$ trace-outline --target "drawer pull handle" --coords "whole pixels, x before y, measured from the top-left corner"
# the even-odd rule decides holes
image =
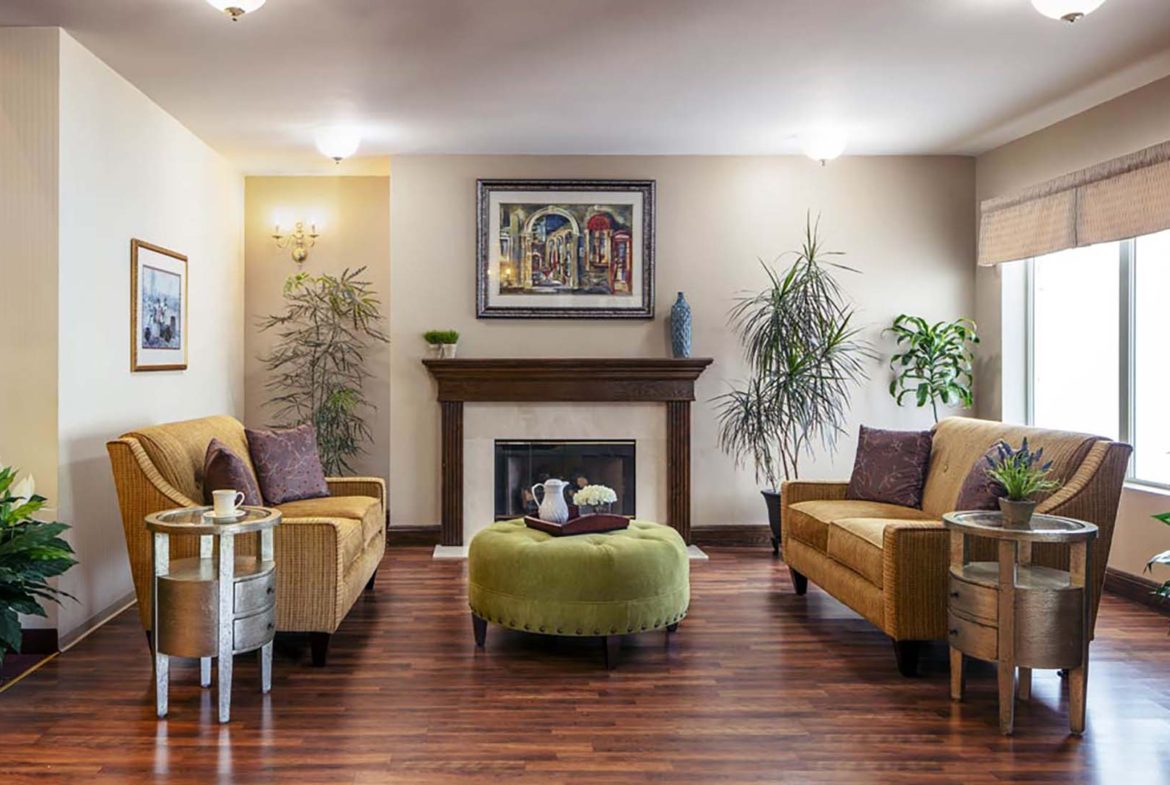
[[[959,630],[954,628],[953,628],[948,631],[950,636],[956,636],[959,634]]]
[[[269,630],[271,630],[274,628],[274,624],[270,622],[271,623],[268,623],[266,628]]]
[[[274,593],[274,588],[269,586],[266,590],[266,594],[270,595]]]
[[[956,590],[957,591],[951,591],[950,593],[950,597],[952,598],[956,598],[956,599],[960,597],[960,592]]]

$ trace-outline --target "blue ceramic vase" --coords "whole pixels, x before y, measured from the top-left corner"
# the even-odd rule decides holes
[[[677,300],[673,305],[671,311],[671,331],[672,351],[674,358],[686,358],[691,356],[692,346],[692,314],[690,305],[686,300],[683,292],[678,292]]]

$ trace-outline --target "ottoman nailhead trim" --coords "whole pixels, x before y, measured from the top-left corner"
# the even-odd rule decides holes
[[[558,634],[563,633],[563,628],[558,627],[557,630],[556,630]]]
[[[583,633],[582,629],[578,628],[576,631],[576,634],[579,635],[583,634]]]
[[[540,632],[545,632],[545,627],[546,626],[542,625],[538,627],[539,631]]]

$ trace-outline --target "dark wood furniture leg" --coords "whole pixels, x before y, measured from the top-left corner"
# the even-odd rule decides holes
[[[471,618],[475,643],[477,647],[481,648],[485,647],[487,627],[487,621],[472,613]]]
[[[677,631],[680,623],[674,623],[666,626],[667,633],[673,633]]]
[[[616,667],[621,643],[621,635],[604,636],[605,660],[605,666],[607,670],[611,670]]]
[[[914,677],[918,675],[918,668],[919,658],[922,647],[922,641],[910,640],[892,640],[898,670],[904,677]]]
[[[311,660],[314,667],[322,667],[326,666],[328,649],[331,637],[331,633],[311,632],[310,637]]]
[[[796,595],[804,595],[807,593],[808,581],[807,577],[797,571],[790,566],[789,567],[790,575]]]
[[[375,570],[368,581],[366,585],[364,590],[367,592],[373,592],[377,575],[377,570]]]

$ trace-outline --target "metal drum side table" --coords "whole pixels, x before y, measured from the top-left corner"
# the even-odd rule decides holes
[[[271,687],[272,643],[275,631],[275,587],[274,530],[281,520],[281,512],[263,507],[243,507],[241,516],[223,524],[205,517],[211,507],[194,507],[154,513],[146,517],[146,528],[153,533],[152,619],[157,716],[166,717],[168,710],[169,656],[200,658],[200,686],[211,686],[211,658],[218,657],[218,719],[222,723],[230,720],[233,655],[259,649],[262,693],[268,693]],[[199,557],[170,560],[170,536],[199,536]],[[235,556],[235,537],[255,533],[259,540],[256,556]]]
[[[1091,631],[1090,547],[1098,532],[1096,525],[1070,518],[1035,514],[1027,527],[1005,526],[998,511],[949,512],[942,517],[950,535],[950,559],[948,609],[952,700],[963,699],[963,655],[998,663],[999,727],[1004,735],[1013,733],[1017,666],[1019,670],[1019,698],[1030,699],[1032,668],[1065,669],[1069,671],[1069,722],[1072,733],[1083,734]],[[1070,552],[1068,571],[1031,564],[1032,543],[1068,544]],[[967,538],[973,536],[998,540],[998,562],[969,562]]]

